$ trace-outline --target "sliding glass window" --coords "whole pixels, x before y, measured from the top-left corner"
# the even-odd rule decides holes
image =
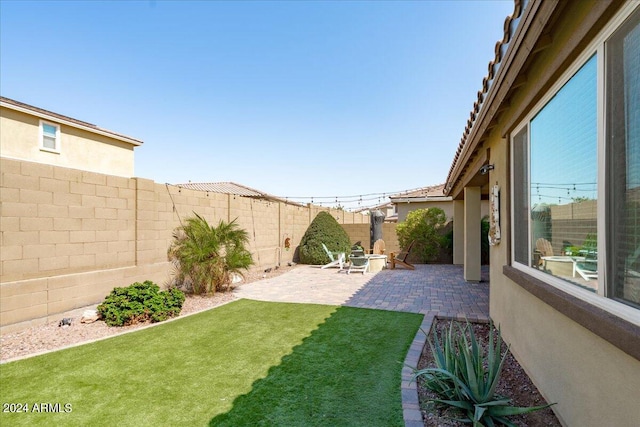
[[[535,274],[557,284],[568,283],[635,307],[640,308],[640,6],[622,20],[592,48],[590,57],[583,59],[574,72],[512,134],[513,262],[541,272]]]
[[[609,294],[615,298],[640,307],[640,23],[640,11],[636,11],[612,36],[606,43],[607,55],[606,72],[607,144],[609,161],[607,175],[611,178],[607,190],[609,209],[608,214],[612,220],[608,222],[608,232],[611,237],[608,247],[609,257]]]

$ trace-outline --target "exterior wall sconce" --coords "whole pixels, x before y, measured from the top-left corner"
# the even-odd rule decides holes
[[[494,170],[495,166],[492,164],[486,164],[481,167],[479,171],[481,175],[486,175],[489,171]]]

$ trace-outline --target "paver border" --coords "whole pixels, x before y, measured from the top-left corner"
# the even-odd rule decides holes
[[[417,368],[423,349],[427,342],[427,334],[429,334],[433,325],[434,320],[467,320],[464,318],[449,316],[442,316],[432,313],[425,314],[422,322],[407,353],[401,375],[401,392],[404,423],[405,427],[424,427],[424,423],[419,402],[419,395],[417,387],[417,382],[413,376],[414,370],[413,366]],[[475,316],[467,319],[472,322],[483,323],[490,323],[490,317]]]

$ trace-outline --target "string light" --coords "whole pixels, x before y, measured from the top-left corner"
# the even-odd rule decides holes
[[[288,203],[304,205],[309,203],[313,204],[317,204],[347,211],[362,211],[379,207],[390,202],[389,198],[395,196],[408,196],[413,193],[425,193],[425,186],[412,189],[404,189],[396,191],[389,191],[363,194],[338,196],[273,196]],[[178,193],[183,189],[178,185]],[[237,194],[233,194],[234,201]]]
[[[406,196],[419,191],[425,194],[425,186],[413,189],[405,190],[400,190],[393,192],[386,191],[382,192],[353,195],[339,196],[276,196],[288,202],[304,204],[310,203],[317,204],[347,211],[361,211],[380,207],[380,206],[390,202],[389,198],[395,195],[399,196],[403,195]]]
[[[361,197],[364,200],[375,200],[381,196],[386,198],[388,194],[392,195],[397,194],[407,194],[415,191],[419,191],[424,190],[424,187],[419,187],[411,189],[406,190],[406,189],[395,191],[380,192],[363,194],[352,195],[336,196],[277,196],[284,199],[300,199],[304,200],[313,199],[334,199],[335,201],[346,200],[358,201]]]

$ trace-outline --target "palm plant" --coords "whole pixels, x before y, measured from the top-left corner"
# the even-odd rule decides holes
[[[211,225],[202,217],[194,212],[194,216],[186,219],[184,224],[173,233],[173,241],[168,250],[168,259],[174,263],[174,279],[176,284],[198,294],[211,294],[229,287],[231,280],[231,274],[242,274],[242,270],[247,270],[253,263],[252,255],[245,247],[249,240],[249,234],[234,221],[228,222],[221,220],[216,227]]]

